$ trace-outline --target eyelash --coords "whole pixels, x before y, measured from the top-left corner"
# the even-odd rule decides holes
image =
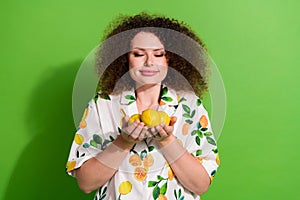
[[[136,57],[140,57],[144,56],[144,54],[134,53],[135,58]],[[163,53],[159,54],[156,54],[153,56],[158,57],[162,57],[166,55]]]

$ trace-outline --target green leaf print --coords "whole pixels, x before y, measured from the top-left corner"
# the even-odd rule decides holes
[[[159,183],[155,181],[149,181],[148,183],[148,187],[153,187],[157,185]]]
[[[93,139],[97,144],[101,144],[102,143],[102,139],[99,135],[95,134],[93,135]]]
[[[215,146],[216,144],[216,143],[213,138],[209,137],[206,137],[206,138],[208,142],[209,143]]]
[[[136,101],[131,101],[127,104],[129,105],[135,102]]]
[[[98,147],[97,143],[93,140],[90,140],[90,145],[96,148]]]
[[[192,137],[193,136],[197,134],[197,130],[193,130],[191,133]]]
[[[213,134],[211,132],[208,132],[204,133],[204,136],[211,136]]]
[[[191,114],[185,113],[184,112],[183,117],[187,118],[191,118],[190,115]]]
[[[202,150],[197,150],[196,152],[196,156],[198,156],[202,154]]]
[[[96,103],[98,99],[98,93],[94,98],[94,102]]]
[[[189,114],[190,113],[190,109],[187,105],[183,104],[182,106],[184,111]]]
[[[207,128],[201,128],[201,131],[205,131],[209,129]]]
[[[162,90],[162,95],[160,96],[163,96],[167,94],[168,92],[168,88],[166,87],[165,86]]]
[[[196,111],[194,110],[193,110],[190,116],[192,119],[194,116]]]
[[[91,144],[85,143],[83,145],[84,148],[88,148],[90,145]]]
[[[164,96],[166,97],[162,97],[161,99],[166,102],[172,102],[174,100],[170,97]]]
[[[199,99],[197,99],[196,104],[198,106],[202,105],[201,104],[201,100]]]
[[[199,121],[197,124],[197,129],[201,129],[201,125]]]
[[[149,153],[150,152],[154,150],[154,146],[149,146],[148,149]]]
[[[200,137],[198,136],[196,136],[195,140],[198,145],[200,146]]]
[[[187,100],[183,97],[181,98],[180,99],[178,103],[180,103],[184,101],[185,101]]]
[[[193,122],[194,121],[188,119],[184,121],[187,123],[192,124]]]
[[[164,194],[162,195],[166,194],[167,188],[167,182],[161,187],[160,192],[160,194]]]
[[[203,138],[203,135],[201,131],[200,130],[196,130],[197,136],[201,138]]]
[[[136,100],[134,96],[132,95],[127,95],[126,94],[125,99],[132,100]]]
[[[218,153],[218,149],[214,149],[212,150],[216,155]]]
[[[162,176],[158,175],[157,178],[159,180],[164,180],[164,178]]]
[[[153,191],[152,193],[153,199],[155,199],[156,200],[158,197],[160,193],[160,187],[158,186],[156,186]]]

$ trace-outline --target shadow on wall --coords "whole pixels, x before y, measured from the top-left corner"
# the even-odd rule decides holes
[[[32,140],[21,154],[8,184],[4,198],[6,200],[28,199],[59,200],[63,200],[70,199],[74,200],[93,199],[93,194],[85,195],[78,187],[75,178],[68,176],[65,170],[65,166],[71,145],[76,129],[74,125],[72,113],[72,94],[73,84],[76,74],[81,62],[78,61],[50,71],[41,78],[40,83],[32,94],[32,98],[25,117],[28,131]]]

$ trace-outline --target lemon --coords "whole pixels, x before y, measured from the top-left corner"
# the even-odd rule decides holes
[[[170,121],[171,118],[168,116],[168,114],[163,111],[158,111],[158,112],[160,116],[160,122],[165,124],[168,125],[169,125]]]
[[[160,117],[159,113],[155,110],[151,109],[147,109],[142,112],[141,117],[142,122],[144,122],[146,126],[150,127],[151,128],[160,124]]]
[[[140,121],[141,115],[139,114],[133,114],[129,119],[128,124],[130,124],[137,120]]]
[[[122,182],[119,186],[119,193],[123,195],[125,195],[131,192],[132,188],[132,184],[128,181],[126,181]]]
[[[67,169],[67,173],[68,172],[72,171],[75,167],[76,165],[76,161],[68,161],[66,165]]]
[[[84,137],[82,135],[78,134],[76,134],[74,138],[75,143],[79,145],[81,145],[83,143],[84,139]]]

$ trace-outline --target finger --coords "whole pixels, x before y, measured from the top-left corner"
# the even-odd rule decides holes
[[[169,126],[174,126],[174,125],[176,122],[177,121],[177,117],[173,116],[172,116],[170,120]]]
[[[158,133],[156,129],[154,128],[156,127],[151,127],[153,128],[149,128],[148,130],[151,134],[151,135],[155,137]]]
[[[140,137],[145,137],[140,135],[142,134],[141,133],[143,129],[144,125],[141,123],[139,123],[136,127],[135,129],[130,136],[136,140],[140,140]]]
[[[153,136],[150,131],[149,131],[147,127],[144,127],[144,130],[143,130],[146,137],[148,138],[152,138]]]
[[[169,135],[173,133],[174,127],[175,126],[165,126],[164,128],[165,132]]]
[[[122,127],[126,127],[128,124],[129,118],[130,120],[129,116],[126,116],[122,118]]]
[[[159,136],[163,138],[168,136],[167,132],[164,130],[164,126],[166,125],[163,124],[159,126],[156,126],[155,128],[157,132],[158,132]]]

